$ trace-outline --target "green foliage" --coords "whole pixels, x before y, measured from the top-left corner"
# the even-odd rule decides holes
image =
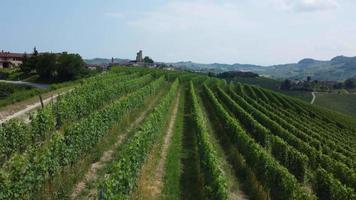
[[[202,111],[200,107],[199,102],[194,90],[194,86],[192,82],[190,82],[190,94],[192,98],[193,109],[195,128],[197,133],[198,149],[200,157],[200,164],[204,171],[205,177],[205,182],[207,186],[212,189],[208,193],[209,199],[228,199],[227,178],[219,165],[217,153],[214,148],[209,138],[208,132],[205,119],[204,119]]]
[[[305,154],[308,158],[310,162],[309,163],[314,170],[319,166],[326,168],[329,172],[334,174],[342,183],[346,184],[350,187],[355,187],[356,175],[352,169],[348,168],[345,164],[335,159],[335,155],[329,147],[321,145],[321,143],[313,138],[305,134],[297,129],[292,125],[276,115],[273,111],[268,111],[264,108],[249,98],[245,96],[245,99],[236,95],[232,91],[232,95],[239,105],[240,105],[254,116],[254,118],[267,128],[271,131],[270,132],[284,140],[288,144],[294,148],[301,153]],[[290,102],[286,101],[279,97],[280,99],[284,101],[283,103],[287,105],[291,108],[295,105]],[[298,112],[303,111],[304,113],[304,108],[298,107]],[[252,107],[249,103],[253,103]],[[246,102],[247,99],[250,102]],[[322,152],[318,151],[322,149]]]
[[[352,78],[348,79],[344,82],[344,84],[346,89],[352,89],[356,87],[356,79],[355,78],[351,79]]]
[[[30,140],[28,132],[28,127],[22,122],[18,120],[14,119],[11,120],[6,123],[2,124],[1,123],[0,130],[0,159],[1,163],[9,158],[12,153],[23,151],[26,146],[30,141]]]
[[[245,158],[248,165],[252,168],[260,182],[267,188],[271,189],[271,195],[273,199],[315,199],[315,197],[304,190],[302,188],[298,183],[296,178],[287,171],[288,170],[277,163],[265,150],[251,139],[248,135],[240,126],[226,111],[216,98],[212,91],[206,86],[204,86],[207,96],[214,106],[216,113],[219,117],[232,141],[235,143],[239,151]]]
[[[150,57],[146,56],[145,56],[143,60],[145,64],[146,63],[153,64],[154,62]]]
[[[58,56],[57,61],[57,65],[58,79],[62,81],[65,80],[72,80],[78,78],[83,74],[86,73],[85,67],[85,63],[84,62],[79,54],[71,54],[63,53]]]
[[[45,108],[40,110],[33,115],[31,117],[31,132],[32,140],[33,142],[37,141],[41,141],[45,140],[46,136],[55,129],[55,117],[51,107],[47,107]]]
[[[49,53],[46,53],[42,54],[37,57],[36,66],[36,71],[42,80],[55,80],[58,75],[57,68],[57,58],[56,54]]]
[[[316,172],[315,182],[314,185],[314,189],[320,200],[349,200],[356,199],[356,195],[353,191],[352,189],[348,188],[343,185],[331,175],[326,171],[322,169],[318,169]]]
[[[157,94],[167,80],[173,83],[167,93],[161,98],[159,103],[135,132],[131,134],[119,148],[119,152],[114,159],[113,165],[108,167],[106,178],[100,182],[99,192],[106,199],[127,199],[134,189],[142,167],[150,152],[152,147],[162,136],[162,130],[169,116],[169,111],[178,91],[179,83],[190,89],[191,105],[184,105],[193,110],[191,128],[197,135],[197,157],[207,198],[214,199],[226,199],[230,196],[227,187],[227,179],[222,167],[215,148],[208,133],[207,123],[194,87],[203,86],[203,100],[209,101],[208,105],[216,116],[218,123],[236,148],[231,147],[230,151],[237,151],[243,156],[242,160],[257,184],[273,199],[316,199],[315,195],[320,199],[355,199],[356,177],[355,123],[349,118],[308,104],[281,94],[254,86],[233,82],[228,84],[223,80],[195,73],[167,71],[144,68],[113,67],[109,72],[78,81],[75,89],[64,95],[60,95],[56,101],[33,113],[29,124],[16,120],[11,120],[0,125],[0,199],[35,199],[37,194],[50,187],[53,181],[70,167],[78,165],[86,153],[96,150],[96,146],[110,131],[113,126],[122,122],[128,114],[143,108],[147,100]],[[64,54],[55,56],[57,78],[61,64],[64,70],[72,69],[75,74],[78,69],[64,66],[81,65],[78,55]],[[167,174],[172,172],[176,182],[175,189],[179,188],[179,175],[181,167],[166,169]],[[179,149],[181,136],[171,143],[176,145],[172,149]],[[175,159],[177,164],[183,152],[174,152]],[[36,60],[45,63],[51,64],[49,57]],[[13,92],[11,88],[0,88],[6,92]],[[52,88],[67,86],[60,84]],[[313,188],[306,189],[310,184]]]
[[[64,136],[60,133],[54,133],[51,137],[46,145],[38,147],[29,147],[25,154],[12,156],[5,166],[6,172],[5,176],[9,177],[10,185],[4,189],[4,193],[13,199],[20,198],[28,198],[42,187],[45,180],[49,179],[61,169],[69,164],[73,164],[79,157],[87,152],[106,134],[112,125],[119,122],[127,114],[138,107],[142,107],[147,96],[154,95],[164,81],[163,77],[124,97],[101,110],[95,112],[64,129]]]
[[[307,170],[308,158],[304,155],[300,153],[277,136],[273,135],[270,131],[258,122],[247,112],[229,97],[222,89],[218,88],[218,95],[222,100],[234,114],[238,118],[240,123],[244,125],[245,128],[251,135],[256,141],[268,150],[270,149],[273,156],[294,175],[300,182],[304,182],[305,175]],[[251,106],[249,112],[259,113],[264,120],[268,118]],[[229,92],[233,94],[231,90]],[[246,102],[243,104],[247,104]]]
[[[88,115],[102,106],[108,101],[114,99],[131,92],[143,86],[152,79],[151,75],[147,75],[137,78],[137,74],[128,75],[116,74],[109,74],[102,77],[93,78],[86,80],[86,84],[63,97],[59,97],[56,102],[45,107],[36,112],[30,117],[31,121],[29,125],[23,125],[23,135],[27,135],[27,137],[31,139],[29,142],[22,143],[24,147],[38,143],[50,138],[51,134],[56,128],[60,128],[63,124],[73,120],[78,120]],[[14,150],[5,156],[5,159],[1,159],[1,163],[7,160]],[[13,130],[7,129],[11,132]],[[16,134],[19,130],[17,128]]]
[[[20,68],[23,73],[28,74],[34,70],[39,76],[42,81],[53,82],[59,82],[77,79],[87,75],[90,72],[85,68],[85,64],[84,62],[79,54],[69,54],[65,52],[64,53],[58,54],[50,53],[34,54],[29,58],[24,58],[24,61]]]
[[[171,86],[168,93],[147,117],[144,122],[127,142],[125,142],[121,148],[120,157],[116,160],[114,165],[110,171],[110,174],[100,185],[99,193],[103,194],[104,199],[126,199],[134,187],[140,170],[152,146],[157,139],[163,126],[175,95],[177,92],[179,84],[177,79]]]

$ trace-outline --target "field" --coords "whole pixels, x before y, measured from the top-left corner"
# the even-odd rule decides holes
[[[28,123],[16,119],[3,123],[0,128],[0,199],[195,199],[260,199],[287,200],[292,199],[305,200],[341,200],[356,199],[356,164],[356,124],[353,119],[289,96],[248,84],[237,82],[228,83],[222,80],[195,73],[158,70],[154,69],[115,67],[108,72],[82,80],[72,91],[59,97],[56,101],[35,112]]]
[[[317,93],[316,96],[315,104],[326,108],[334,110],[340,112],[356,117],[356,94],[351,94],[353,93],[347,94],[327,93]]]

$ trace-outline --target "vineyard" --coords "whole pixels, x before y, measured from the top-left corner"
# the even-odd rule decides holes
[[[354,119],[307,103],[303,101],[263,88],[238,82],[230,82],[196,73],[140,68],[114,67],[105,73],[81,80],[72,91],[59,96],[56,100],[31,114],[29,122],[13,119],[0,125],[0,199],[181,199],[229,199],[286,200],[290,199],[311,200],[349,200],[356,199],[356,123]]]

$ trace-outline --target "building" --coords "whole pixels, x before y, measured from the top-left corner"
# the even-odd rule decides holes
[[[143,61],[143,53],[141,49],[137,54],[136,59],[136,63],[142,63]]]
[[[23,58],[25,54],[21,53],[16,53],[6,52],[2,50],[0,53],[0,68],[10,68],[17,67],[22,64]]]

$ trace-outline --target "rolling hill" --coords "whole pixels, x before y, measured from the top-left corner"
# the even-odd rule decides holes
[[[233,71],[237,70],[242,71],[251,71],[259,74],[265,76],[278,79],[283,79],[287,78],[292,79],[306,79],[308,75],[315,80],[333,80],[338,81],[347,79],[351,77],[356,76],[356,57],[337,56],[328,61],[322,61],[309,58],[303,59],[296,63],[275,65],[269,66],[263,66],[235,63],[237,64],[221,64],[217,63],[209,64],[203,64],[191,62],[185,62],[169,63],[178,68],[186,69],[203,72],[211,72],[218,73],[226,71]]]
[[[214,199],[218,200],[237,199],[307,200],[352,200],[356,198],[355,188],[356,178],[355,166],[356,152],[356,120],[340,114],[267,89],[239,82],[230,82],[196,73],[129,67],[113,67],[108,72],[84,79],[72,92],[64,94],[56,101],[35,112],[28,122],[17,119],[4,122],[0,127],[0,199],[165,199]]]
[[[296,63],[274,65],[268,66],[262,66],[250,64],[241,64],[237,63],[233,64],[227,64],[217,63],[207,64],[197,63],[190,61],[183,62],[165,63],[170,64],[177,68],[187,70],[208,73],[208,72],[219,73],[227,71],[249,71],[257,73],[260,75],[277,79],[306,79],[309,75],[314,80],[331,80],[340,81],[356,76],[356,57],[337,56],[328,61],[324,61],[307,58],[303,59]],[[88,64],[95,64],[99,65],[104,64],[109,64],[112,59],[98,58],[93,59],[87,59],[84,61]],[[115,58],[113,62],[118,63],[127,62],[129,59],[123,59]]]

